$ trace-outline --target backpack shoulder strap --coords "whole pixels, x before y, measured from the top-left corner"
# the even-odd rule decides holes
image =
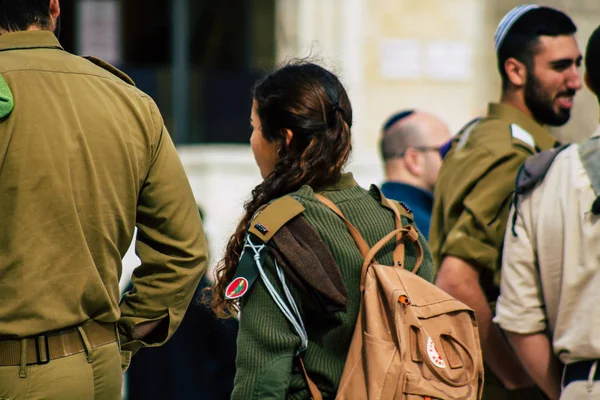
[[[344,223],[347,227],[356,244],[360,251],[363,258],[366,257],[370,250],[370,246],[368,244],[357,229],[347,220],[339,208],[330,200],[320,194],[314,193],[318,200],[338,215],[338,216]]]
[[[257,211],[250,221],[248,232],[253,234],[266,243],[275,235],[279,229],[292,219],[303,212],[305,208],[299,201],[288,195],[277,199]]]
[[[570,145],[565,144],[546,151],[541,152],[529,157],[524,163],[520,169],[517,176],[515,192],[518,195],[523,195],[528,193],[536,187],[539,183],[543,181],[553,162],[560,152]]]
[[[512,202],[514,209],[518,210],[519,197],[530,193],[539,183],[543,181],[558,154],[569,146],[569,144],[564,144],[546,151],[539,152],[527,158],[519,170],[516,179],[516,185]],[[518,236],[517,235],[515,228],[519,213],[514,211],[511,225],[511,230],[514,237]]]
[[[361,273],[360,287],[361,291],[363,290],[368,267],[379,250],[395,235],[396,237],[396,245],[394,249],[393,256],[394,266],[404,268],[404,258],[405,252],[404,239],[411,230],[414,234],[408,236],[414,241],[412,236],[416,235],[416,240],[419,247],[418,238],[418,234],[415,229],[411,226],[407,228],[403,227],[401,219],[401,209],[388,200],[381,193],[380,199],[382,206],[388,208],[394,213],[396,226],[395,230],[389,233],[371,249],[358,230],[346,219],[341,211],[333,202],[319,194],[315,194],[317,199],[337,214],[346,225],[360,250],[364,260]],[[422,257],[422,248],[421,255],[413,271],[415,274],[420,265]],[[410,214],[405,210],[404,215]]]
[[[581,144],[578,147],[580,159],[585,169],[596,196],[596,199],[592,205],[591,212],[596,215],[600,214],[600,137],[596,136]]]

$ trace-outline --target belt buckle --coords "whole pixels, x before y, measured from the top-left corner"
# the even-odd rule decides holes
[[[48,339],[47,335],[41,335],[34,338],[37,358],[38,362],[37,363],[41,365],[50,363],[50,361]],[[46,356],[42,360],[42,352]]]

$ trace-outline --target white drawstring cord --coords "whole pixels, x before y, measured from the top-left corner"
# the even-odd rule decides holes
[[[277,273],[287,299],[292,307],[293,313],[285,303],[285,301],[279,294],[269,280],[260,262],[260,253],[266,246],[265,244],[255,245],[248,234],[246,239],[246,243],[244,247],[250,248],[254,253],[254,259],[260,275],[268,291],[275,302],[292,325],[300,337],[301,341],[300,347],[297,351],[297,354],[303,351],[307,348],[308,340],[307,333],[295,301],[292,296],[287,286],[284,274],[282,270],[275,259],[275,265]]]

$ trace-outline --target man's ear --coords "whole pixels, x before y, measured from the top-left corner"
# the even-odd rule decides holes
[[[506,60],[504,64],[504,68],[509,80],[514,86],[518,87],[522,87],[525,85],[527,76],[527,69],[526,65],[515,58],[511,57]]]
[[[293,138],[293,133],[291,129],[284,129],[282,130],[284,134],[286,147],[287,147],[290,145],[291,141]]]
[[[422,164],[421,160],[422,156],[422,153],[413,148],[408,148],[405,152],[403,157],[406,169],[413,175],[419,177],[422,173]]]
[[[54,20],[56,20],[60,14],[60,9],[59,0],[50,0],[49,6],[49,10],[51,18]]]

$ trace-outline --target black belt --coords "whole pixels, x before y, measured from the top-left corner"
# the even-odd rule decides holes
[[[570,383],[576,381],[588,381],[591,369],[594,362],[598,362],[598,365],[593,377],[593,380],[600,380],[600,360],[587,360],[583,361],[580,361],[569,364],[565,367],[564,385],[565,387]]]

